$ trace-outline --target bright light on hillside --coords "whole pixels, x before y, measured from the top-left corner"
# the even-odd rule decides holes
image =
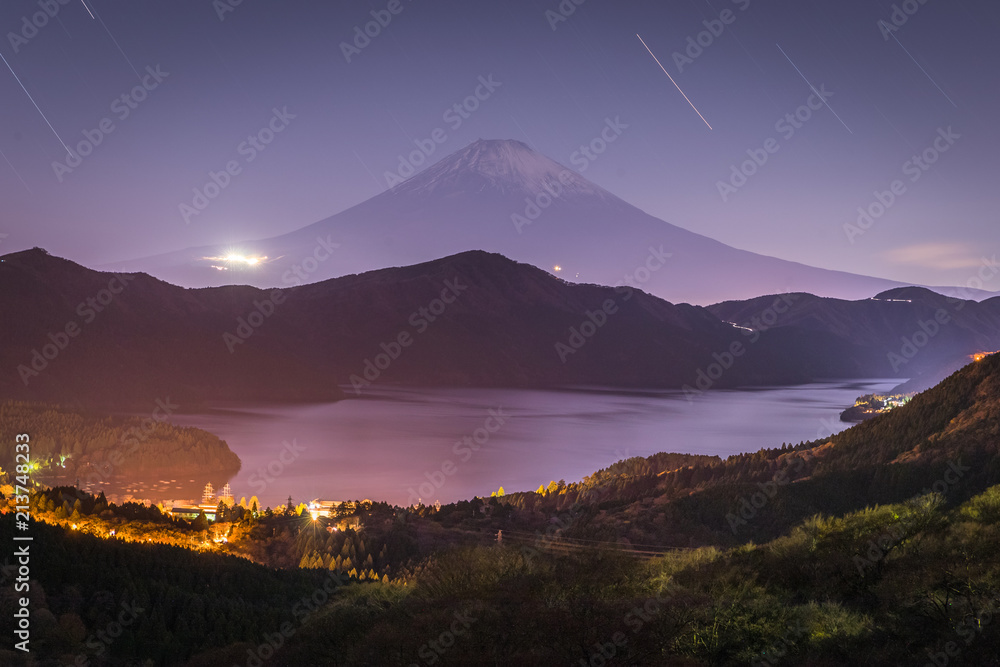
[[[219,257],[205,257],[202,259],[210,261],[224,262],[230,265],[244,265],[252,267],[257,266],[266,261],[268,257],[249,256],[237,253],[230,253],[225,256]],[[220,270],[226,270],[226,267],[215,266],[211,267]]]

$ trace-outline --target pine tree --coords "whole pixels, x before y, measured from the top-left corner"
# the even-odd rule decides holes
[[[209,523],[205,514],[202,510],[192,523],[192,528],[197,531],[207,531],[209,528]]]

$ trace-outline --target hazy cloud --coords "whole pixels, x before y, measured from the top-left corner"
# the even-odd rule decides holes
[[[982,249],[978,249],[972,244],[952,242],[933,242],[905,246],[887,251],[882,256],[891,263],[945,270],[953,269],[974,268],[979,266],[982,262]]]

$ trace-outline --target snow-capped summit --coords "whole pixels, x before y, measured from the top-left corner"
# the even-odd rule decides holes
[[[480,139],[443,159],[392,189],[393,195],[408,195],[431,194],[443,191],[453,195],[460,192],[473,194],[491,190],[504,194],[534,196],[544,192],[555,192],[567,195],[586,194],[610,199],[614,196],[580,176],[577,172],[535,151],[523,142],[512,140],[492,140]]]
[[[545,269],[569,281],[611,285],[627,283],[673,302],[707,303],[794,291],[858,299],[901,285],[897,282],[820,269],[740,250],[653,217],[517,140],[479,140],[433,163],[402,183],[338,214],[277,237],[222,246],[199,247],[103,267],[108,270],[145,271],[172,283],[194,287],[224,284],[250,284],[263,287],[296,285],[386,267],[412,265],[471,250],[485,250]],[[670,197],[670,183],[664,183],[663,196]]]

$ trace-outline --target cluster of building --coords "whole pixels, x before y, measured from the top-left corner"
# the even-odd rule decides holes
[[[215,521],[219,503],[231,507],[235,505],[234,496],[228,483],[216,494],[213,484],[209,483],[204,488],[201,502],[189,501],[175,501],[167,511],[172,516],[189,520],[195,519],[203,512],[209,521]],[[354,510],[356,506],[355,501],[343,501],[315,499],[306,505],[306,510],[314,521],[321,519],[338,519],[335,525],[328,526],[328,530],[344,530],[348,528],[358,528],[360,524],[359,517],[355,516],[339,517],[338,515]],[[370,504],[371,500],[363,500],[361,505]]]
[[[228,483],[216,494],[212,484],[208,483],[203,491],[202,500],[200,504],[193,502],[175,502],[167,512],[172,516],[192,520],[196,518],[203,512],[209,521],[215,521],[219,501],[230,507],[235,504],[231,488]]]
[[[899,394],[895,395],[866,395],[857,399],[854,407],[866,414],[876,414],[888,411],[907,404],[912,400],[914,394]]]

